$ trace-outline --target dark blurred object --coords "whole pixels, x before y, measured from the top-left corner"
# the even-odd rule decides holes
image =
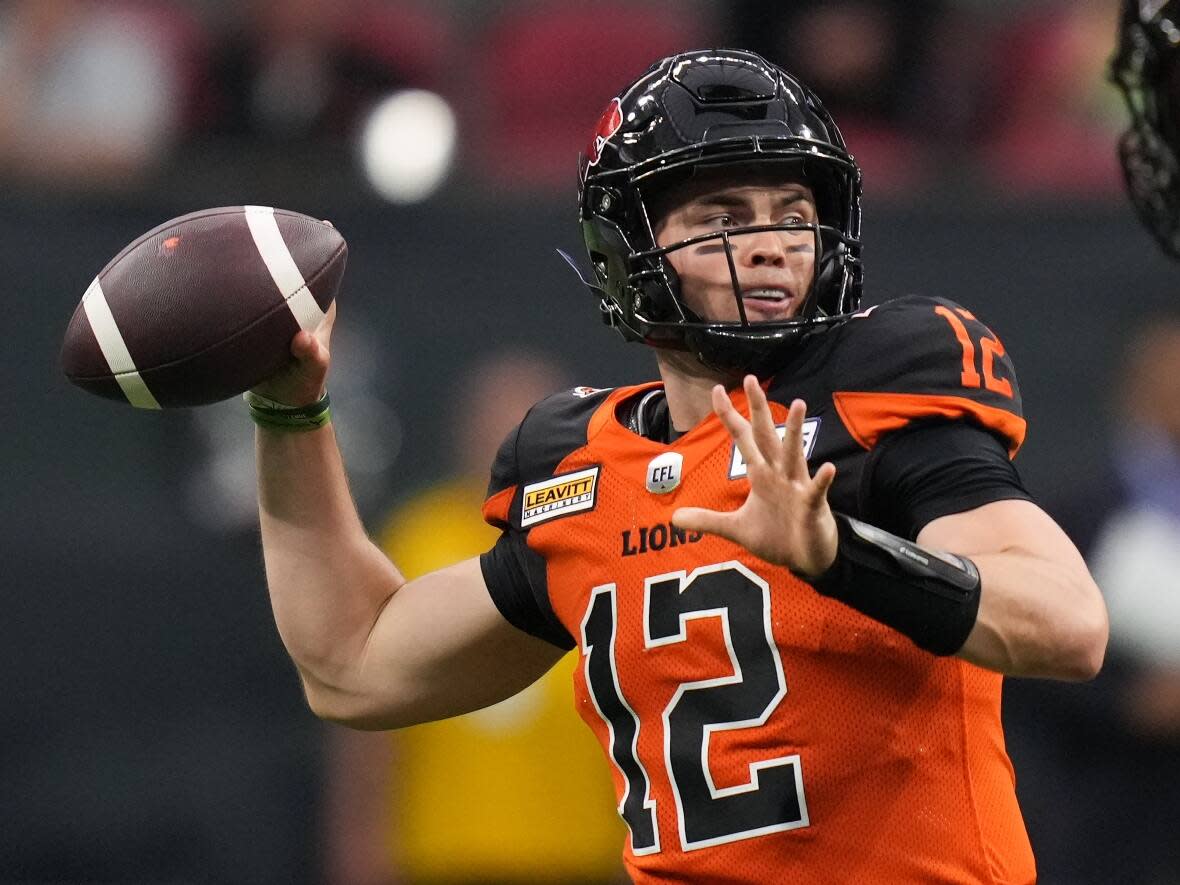
[[[89,537],[59,536],[56,548],[6,553],[4,650],[0,656],[7,679],[0,724],[0,882],[41,883],[90,882],[253,883],[260,885],[312,885],[315,847],[312,828],[319,764],[314,721],[302,707],[298,685],[269,618],[256,540],[247,533],[232,542],[210,539],[179,519],[158,510],[156,520],[164,538],[134,549],[99,548]],[[166,492],[141,470],[141,489],[125,489],[109,506],[130,509]]]
[[[1131,118],[1130,126],[1119,141],[1119,153],[1128,193],[1141,220],[1169,255],[1180,259],[1180,0],[1147,4],[1132,0],[1124,0],[1117,47],[1111,62],[1111,78],[1122,90]]]
[[[43,186],[84,187],[116,185],[157,164],[184,126],[193,88],[200,76],[204,47],[200,29],[180,5],[162,0],[133,0],[100,3],[89,0],[14,0],[0,8],[0,77],[5,85],[0,94],[0,164],[8,175],[32,178]]]
[[[474,80],[482,92],[480,106],[470,109],[478,131],[471,141],[478,146],[472,159],[494,185],[512,185],[534,190],[560,187],[573,193],[577,172],[575,159],[590,139],[595,124],[611,97],[648,67],[652,60],[697,46],[709,32],[701,9],[688,16],[679,5],[666,2],[610,2],[590,4],[522,4],[510,8],[491,24],[476,54]]]
[[[1005,715],[1010,752],[1021,777],[1017,785],[1043,885],[1157,885],[1180,882],[1180,840],[1176,840],[1176,823],[1180,818],[1180,315],[1158,317],[1132,336],[1117,393],[1118,407],[1108,467],[1054,508],[1061,523],[1083,551],[1107,599],[1112,629],[1107,665],[1092,685],[1069,685],[1017,680],[1006,682]]]
[[[371,0],[247,0],[239,11],[241,22],[219,41],[207,90],[204,132],[215,135],[252,138],[273,143],[291,143],[311,139],[343,139],[352,136],[367,111],[381,98],[407,85],[436,88],[446,74],[448,60],[454,57],[448,19],[425,5],[411,2],[382,3]]]
[[[1036,5],[1011,17],[994,33],[993,58],[977,120],[985,171],[997,187],[1025,192],[1099,196],[1118,191],[1117,165],[1111,147],[1118,114],[1116,91],[1104,79],[1104,62],[1109,50],[1111,26],[1117,15],[1118,0],[1087,0],[1083,2],[1058,2]]]
[[[843,122],[845,117],[869,119],[888,124],[902,124],[907,118],[924,69],[927,38],[942,3],[935,0],[800,0],[787,4],[771,0],[741,0],[728,4],[730,33],[736,46],[760,53],[800,77],[820,95],[829,111]]]
[[[840,124],[850,150],[864,171],[866,191],[871,194],[913,184],[928,172],[920,148],[910,132],[933,128],[926,103],[931,35],[944,3],[937,0],[801,0],[787,4],[772,0],[740,0],[728,4],[730,44],[758,52],[798,76],[814,90]]]

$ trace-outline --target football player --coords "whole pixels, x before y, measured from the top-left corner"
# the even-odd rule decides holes
[[[1168,255],[1180,259],[1180,0],[1124,0],[1118,43],[1111,65],[1111,77],[1122,91],[1131,115],[1131,124],[1119,141],[1119,153],[1128,193],[1140,218]]]
[[[258,432],[261,519],[267,574],[278,624],[317,715],[362,728],[400,727],[489,705],[523,688],[576,646],[575,705],[603,746],[629,833],[623,857],[636,882],[1033,882],[1034,862],[1017,803],[999,718],[1002,674],[1084,681],[1101,668],[1108,622],[1100,594],[1074,546],[1027,494],[1010,460],[1026,435],[1015,371],[1000,339],[968,310],[948,300],[909,297],[861,310],[861,173],[816,95],[785,71],[748,51],[693,51],[660,61],[609,105],[581,162],[580,214],[601,316],[625,339],[652,345],[661,381],[616,389],[575,388],[538,403],[500,448],[483,513],[502,533],[484,556],[407,582],[364,534],[325,412],[329,327],[293,339],[294,367],[260,387],[263,425]]]

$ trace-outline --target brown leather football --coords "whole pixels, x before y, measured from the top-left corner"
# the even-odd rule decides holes
[[[347,258],[347,244],[331,224],[299,213],[259,206],[208,208],[170,220],[141,236],[116,255],[89,285],[68,326],[61,354],[62,367],[70,381],[97,395],[149,409],[203,405],[236,396],[276,372],[290,359],[290,342],[299,329],[316,329],[339,290]]]

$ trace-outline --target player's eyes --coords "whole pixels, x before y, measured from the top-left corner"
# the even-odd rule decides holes
[[[739,227],[752,221],[741,221],[731,213],[716,213],[702,217],[698,223],[703,229],[714,230]],[[811,220],[801,212],[792,212],[775,222],[770,223],[787,224],[810,224]]]
[[[710,216],[703,221],[704,225],[711,228],[724,228],[737,226],[737,222],[731,214],[725,213]]]

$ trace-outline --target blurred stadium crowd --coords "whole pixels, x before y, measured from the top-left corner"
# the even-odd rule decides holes
[[[1092,686],[1009,682],[1008,736],[1030,834],[1047,885],[1180,882],[1180,606],[1180,386],[1176,269],[1157,254],[1123,200],[1114,144],[1127,116],[1105,74],[1119,12],[1111,0],[0,0],[0,262],[17,305],[17,332],[0,352],[14,422],[0,452],[13,469],[0,490],[3,517],[0,658],[8,686],[0,710],[0,882],[320,883],[617,881],[617,827],[605,764],[569,708],[567,660],[538,690],[465,721],[390,735],[356,735],[318,724],[305,709],[267,608],[256,535],[250,425],[238,402],[178,415],[132,415],[69,390],[54,366],[61,331],[89,279],[122,244],[171,215],[210,205],[265,201],[331,217],[350,240],[352,255],[334,347],[333,406],[362,515],[407,571],[427,570],[490,543],[474,512],[494,446],[530,400],[569,382],[604,386],[651,371],[646,354],[596,333],[594,310],[552,248],[579,249],[573,207],[576,158],[605,102],[655,58],[684,48],[732,44],[759,51],[797,73],[825,99],[865,172],[868,302],[915,290],[962,300],[1000,332],[1020,371],[1033,436],[1017,464],[1088,555],[1112,597],[1112,663]]]
[[[1113,90],[1102,77],[1117,1],[979,3],[975,0],[728,0],[597,0],[593,3],[384,0],[10,0],[0,5],[0,66],[7,86],[0,107],[0,165],[8,178],[61,188],[146,187],[203,171],[239,153],[303,158],[320,150],[347,161],[382,192],[399,201],[423,197],[456,159],[460,182],[533,191],[570,190],[571,158],[583,145],[586,128],[612,95],[656,57],[692,45],[740,45],[782,60],[826,99],[866,171],[869,194],[935,186],[949,166],[961,176],[965,163],[981,186],[1051,192],[1108,193],[1117,186],[1108,144],[1122,117]],[[412,98],[388,107],[384,100],[404,90],[427,91],[441,100]]]

